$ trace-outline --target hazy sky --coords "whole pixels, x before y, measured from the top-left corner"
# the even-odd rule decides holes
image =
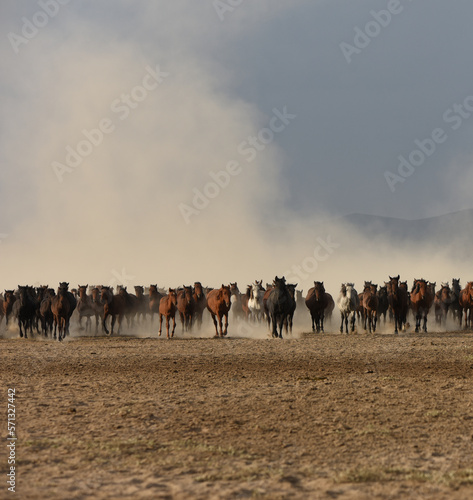
[[[0,180],[0,270],[7,286],[64,279],[87,281],[174,284],[194,281],[267,280],[314,255],[317,240],[331,235],[318,234],[313,221],[357,212],[407,218],[427,217],[472,207],[473,173],[473,68],[471,62],[473,3],[466,0],[375,0],[257,0],[103,1],[55,0],[43,1],[3,0],[0,4],[1,61]],[[305,280],[331,276],[331,259]],[[380,277],[393,268],[380,262]]]

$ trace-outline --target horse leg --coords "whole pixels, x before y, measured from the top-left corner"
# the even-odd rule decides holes
[[[228,313],[225,313],[224,316],[225,320],[224,331],[224,336],[226,336],[228,332]]]
[[[107,312],[104,312],[104,314],[102,322],[102,330],[107,334],[105,335],[109,335],[109,330],[107,329],[106,322],[108,318],[109,314],[108,310]]]
[[[323,334],[324,332],[324,313],[323,310],[320,316],[320,329]]]
[[[176,316],[174,315],[172,316],[173,324],[173,328],[171,333],[171,337],[175,336],[174,335],[174,333],[176,326]]]
[[[377,332],[376,331],[377,321],[377,312],[375,309],[373,312],[373,333]]]
[[[425,310],[423,318],[424,319],[423,328],[424,332],[427,333],[427,313]]]
[[[159,314],[159,329],[158,336],[161,336],[162,330],[162,320],[163,318],[162,314]],[[151,318],[153,318],[153,312],[151,315]],[[151,322],[152,324],[152,321]]]
[[[344,316],[344,313],[341,313],[341,320],[340,333],[343,333]]]
[[[166,325],[166,329],[167,339],[169,339],[170,338],[169,333],[170,316],[167,313],[165,317]]]
[[[217,337],[219,336],[218,332],[218,328],[216,316],[214,313],[211,313],[211,315],[214,325],[216,333],[215,337],[216,336]]]

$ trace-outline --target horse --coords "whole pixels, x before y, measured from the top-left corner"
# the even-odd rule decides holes
[[[343,333],[343,326],[345,322],[345,326],[346,334],[348,334],[348,323],[351,322],[351,332],[355,332],[355,322],[356,314],[359,304],[358,294],[352,283],[345,284],[342,284],[339,296],[337,300],[337,305],[340,311],[341,317],[340,333]]]
[[[90,298],[96,321],[96,326],[95,333],[98,334],[98,325],[103,322],[104,306],[101,300],[101,289],[98,287],[93,287],[91,293]]]
[[[310,288],[306,297],[305,303],[310,312],[312,321],[312,331],[323,332],[324,312],[327,306],[328,302],[323,282],[314,281],[314,287]]]
[[[51,308],[52,302],[53,297],[55,296],[55,292],[53,288],[49,288],[43,293],[43,298],[40,304],[39,313],[40,311],[41,328],[44,336],[48,338],[48,332],[52,338],[53,334],[54,316]]]
[[[20,332],[20,337],[24,337],[27,338],[27,332],[29,328],[31,334],[33,334],[33,324],[36,313],[36,304],[33,295],[33,289],[29,286],[18,286],[18,297],[13,306],[13,312],[17,319]]]
[[[282,331],[284,323],[293,309],[295,302],[290,293],[284,277],[280,278],[276,276],[275,278],[267,300],[267,306],[270,319],[272,326],[272,338],[282,338]]]
[[[159,310],[159,331],[158,335],[161,336],[162,330],[162,323],[163,317],[165,317],[167,338],[168,340],[170,337],[169,332],[170,320],[173,319],[173,326],[171,334],[173,338],[176,325],[176,320],[175,318],[177,310],[177,294],[175,289],[169,288],[168,294],[160,299]]]
[[[247,314],[245,312],[243,308],[242,295],[238,287],[237,282],[233,283],[230,283],[231,300],[232,306],[232,314],[235,321],[247,318]]]
[[[389,276],[389,287],[387,287],[389,307],[394,318],[394,333],[398,335],[398,329],[402,329],[407,322],[408,299],[407,290],[400,286],[399,280],[401,279],[399,275],[396,277]]]
[[[159,310],[160,302],[164,295],[160,293],[158,289],[157,284],[155,285],[149,285],[149,310],[151,317],[151,326],[153,323],[154,314],[159,314]]]
[[[451,296],[451,302],[449,310],[452,312],[453,318],[454,321],[458,321],[461,329],[462,319],[462,309],[459,302],[459,298],[462,290],[460,283],[460,279],[452,279]]]
[[[262,280],[258,281],[257,280],[251,285],[249,285],[247,293],[248,299],[248,308],[250,312],[250,317],[255,321],[261,321],[263,314],[263,303],[264,289],[262,285]]]
[[[12,316],[13,309],[13,305],[17,298],[15,294],[14,290],[5,290],[3,304],[3,311],[5,318],[6,322],[5,325],[7,329],[9,321],[11,314]]]
[[[69,313],[69,317],[67,318],[66,325],[65,335],[68,335],[69,333],[70,320],[73,313],[76,308],[77,304],[77,301],[75,296],[68,288],[70,283],[66,282],[60,282],[59,285],[58,289],[58,293],[59,295],[59,290],[64,290],[65,296],[69,302],[70,306]]]
[[[184,286],[183,289],[178,291],[177,296],[177,309],[179,313],[180,318],[182,327],[182,332],[191,330],[194,317],[195,309],[195,299],[194,301],[192,286]]]
[[[57,336],[58,341],[62,341],[67,334],[69,322],[71,314],[71,303],[68,294],[69,293],[66,287],[59,287],[56,295],[51,300],[51,309],[54,319],[54,339]]]
[[[367,322],[368,326],[369,333],[373,333],[376,331],[377,317],[378,300],[377,293],[377,286],[379,285],[374,284],[370,281],[365,281],[364,285],[363,298],[364,322],[364,330],[367,331]]]
[[[263,296],[263,309],[268,325],[268,329],[271,330],[271,319],[269,313],[268,305],[267,301],[269,297],[271,291],[274,286],[274,285],[266,283],[266,289]]]
[[[201,282],[194,282],[194,290],[193,297],[195,302],[195,306],[194,315],[195,319],[194,321],[197,325],[199,329],[201,328],[203,319],[203,312],[205,311],[207,304],[207,300]]]
[[[383,324],[386,324],[386,316],[389,306],[387,287],[386,285],[384,286],[380,286],[377,293],[378,303],[377,314],[377,318],[381,319],[383,316]]]
[[[434,295],[432,294],[432,290],[425,279],[414,279],[413,285],[410,296],[411,298],[411,306],[415,316],[416,322],[415,332],[418,333],[421,326],[421,321],[423,318],[423,324],[422,328],[425,333],[427,333],[427,316],[434,300]]]
[[[79,326],[80,330],[83,330],[82,323],[82,318],[85,317],[86,318],[85,331],[90,333],[91,327],[91,316],[95,316],[95,311],[93,307],[92,300],[87,294],[88,284],[86,285],[78,285],[78,297],[77,304],[76,308],[78,312],[79,316]]]
[[[441,325],[443,320],[446,328],[447,315],[449,308],[452,302],[451,290],[448,283],[442,283],[440,288],[435,294],[434,298],[435,318],[437,324]]]
[[[228,316],[231,306],[231,295],[230,286],[226,286],[222,284],[221,288],[217,290],[211,290],[207,295],[207,308],[211,315],[216,331],[216,338],[220,335],[217,327],[217,319],[221,338],[227,335],[228,327]],[[225,318],[225,324],[223,329],[223,318]]]
[[[466,329],[472,326],[473,320],[473,281],[469,281],[466,286],[460,293],[459,302],[463,312],[464,312],[464,324],[465,324],[464,328]]]
[[[125,302],[125,309],[124,313],[127,323],[128,328],[134,328],[134,320],[136,315],[138,311],[138,301],[137,297],[133,294],[128,293],[126,286],[118,286],[118,295],[122,296]]]
[[[117,334],[120,334],[122,321],[125,314],[126,307],[125,298],[119,294],[113,294],[110,286],[102,286],[100,292],[100,296],[103,307],[103,314],[102,327],[107,335],[113,335],[113,331],[115,323],[118,320]],[[111,328],[109,332],[106,323],[109,316],[111,317]]]
[[[294,314],[297,306],[296,301],[296,290],[297,284],[286,284],[291,299],[291,303],[285,320],[284,321],[284,325],[286,334],[290,333],[292,336],[293,320]]]
[[[146,316],[149,311],[149,296],[145,295],[143,286],[134,286],[135,293],[136,299],[137,297],[136,314],[137,320],[142,323],[146,320]]]

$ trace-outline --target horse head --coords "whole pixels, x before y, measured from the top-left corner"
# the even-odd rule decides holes
[[[231,303],[231,294],[230,287],[223,284],[222,284],[217,294],[217,299],[223,301],[227,307],[230,307]]]

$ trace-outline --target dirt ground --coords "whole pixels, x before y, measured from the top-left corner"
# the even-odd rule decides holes
[[[301,333],[282,340],[263,338],[235,338],[178,338],[171,339],[120,337],[72,337],[61,343],[51,340],[0,339],[2,401],[6,401],[8,388],[16,388],[17,459],[16,498],[27,499],[287,499],[334,499],[399,498],[462,499],[473,498],[473,333],[455,333],[350,335]],[[6,422],[2,426],[1,473],[6,478]],[[2,481],[0,498],[14,498]]]

